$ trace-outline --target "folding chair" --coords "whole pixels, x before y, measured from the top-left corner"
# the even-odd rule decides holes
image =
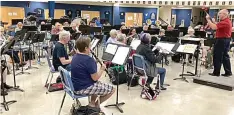
[[[50,70],[46,81],[45,83],[45,87],[47,84],[50,77],[49,85],[48,83],[46,94],[48,94],[49,89],[51,85],[51,82],[53,78],[53,74],[57,72],[57,70],[56,72],[52,64],[51,63],[49,56],[46,50],[44,50],[44,51],[48,64]],[[51,73],[51,78],[50,76]]]
[[[80,101],[78,100],[79,98],[88,97],[88,101],[90,102],[90,98],[89,95],[80,95],[73,93],[75,92],[71,78],[70,73],[62,67],[60,65],[58,69],[59,70],[61,78],[64,88],[65,93],[64,94],[61,105],[59,111],[58,115],[60,115],[63,105],[66,95],[67,92],[70,96],[71,96],[74,101],[75,99],[76,104],[81,105]],[[99,97],[97,98],[98,100],[98,102],[100,102]],[[100,106],[100,103],[99,104]]]
[[[140,71],[144,72],[142,73],[145,77],[145,82],[147,82],[148,77],[146,73],[145,58],[144,60],[143,56],[136,54],[135,53],[132,57],[133,71],[133,75],[131,79],[130,83],[128,87],[128,91],[129,90],[132,82],[132,80],[135,76],[139,74],[139,70]],[[160,83],[160,76],[158,73],[156,76],[158,79],[158,83]],[[143,86],[144,87],[146,83],[144,83]],[[160,86],[159,88],[159,93],[160,91]]]

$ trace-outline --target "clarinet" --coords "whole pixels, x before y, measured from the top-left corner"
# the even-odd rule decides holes
[[[97,56],[96,56],[92,50],[90,50],[92,54],[95,58],[100,64],[102,67],[103,65],[103,64]],[[111,78],[111,76],[106,68],[105,69],[106,74],[107,73],[110,78]]]

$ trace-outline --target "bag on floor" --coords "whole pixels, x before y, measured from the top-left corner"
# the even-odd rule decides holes
[[[99,108],[91,108],[87,106],[82,106],[77,109],[75,109],[73,108],[71,115],[106,115],[102,112],[101,112]]]
[[[63,86],[63,84],[61,83],[52,83],[50,86],[49,90],[47,91],[52,92],[59,91],[64,89]],[[47,88],[49,84],[46,84],[45,87]]]
[[[152,100],[156,99],[156,98],[158,94],[156,90],[154,90],[149,86],[144,86],[142,91],[141,96],[143,99],[147,99]]]
[[[110,81],[115,85],[117,85],[117,83],[122,84],[127,83],[127,76],[124,66],[121,66],[117,67],[119,66],[115,66],[113,67],[112,67],[108,69],[109,73],[111,76],[110,77]],[[118,76],[118,80],[117,78]]]
[[[172,61],[179,63],[180,61],[180,54],[176,54],[171,57]]]
[[[129,75],[128,78],[127,84],[129,87],[129,84],[131,88],[132,87],[134,87],[138,85],[139,76],[136,76],[132,79],[132,76],[133,75]],[[131,78],[132,80],[132,82],[131,82]],[[131,85],[130,85],[130,81],[131,83]]]

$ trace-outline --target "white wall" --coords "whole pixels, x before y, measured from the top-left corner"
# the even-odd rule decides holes
[[[166,7],[160,7],[159,10],[159,17],[165,21],[166,21],[169,25],[171,21],[171,11],[172,7],[168,6]]]

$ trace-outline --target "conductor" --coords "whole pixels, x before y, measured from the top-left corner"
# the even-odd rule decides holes
[[[221,74],[223,76],[228,77],[232,75],[231,69],[230,58],[228,53],[230,45],[231,36],[232,28],[232,24],[228,16],[228,11],[227,9],[223,9],[219,11],[218,15],[220,19],[220,23],[219,21],[216,25],[216,23],[211,21],[209,14],[206,15],[206,17],[208,24],[211,28],[211,29],[216,30],[216,41],[214,45],[214,49],[213,60],[214,68],[213,73],[209,73],[209,75],[216,76],[220,76],[220,73],[222,63],[225,71],[225,73],[223,74]]]

